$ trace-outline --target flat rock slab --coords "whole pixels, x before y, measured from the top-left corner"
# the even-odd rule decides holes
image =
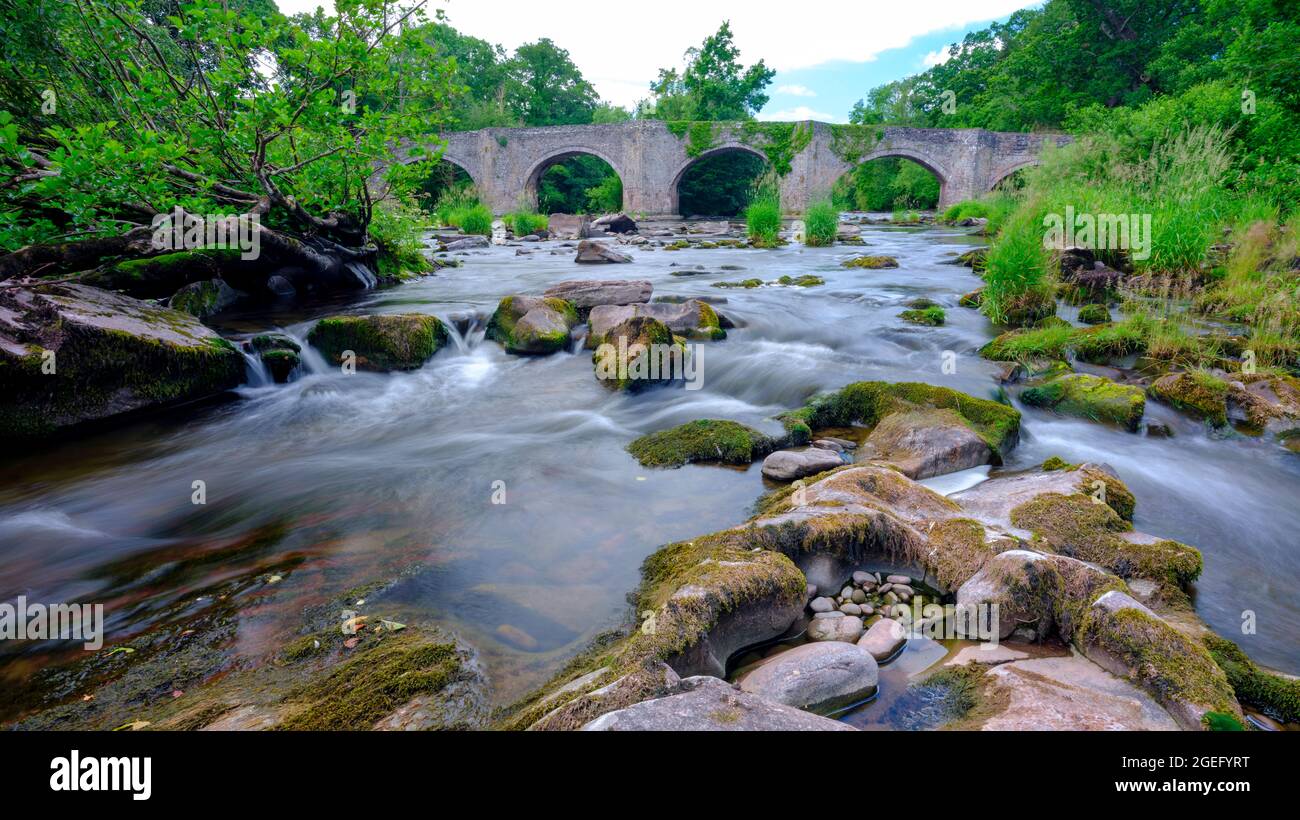
[[[821,642],[801,645],[767,658],[737,681],[741,690],[796,708],[818,712],[828,712],[863,700],[876,688],[878,681],[878,666],[871,654],[857,645],[840,642]]]
[[[945,666],[964,666],[973,663],[989,664],[990,665],[1028,659],[1030,655],[1023,651],[1014,649],[1004,644],[985,643],[974,646],[966,646],[961,649],[951,658],[944,663]]]
[[[781,481],[789,481],[823,472],[843,465],[844,461],[837,452],[818,448],[810,448],[803,450],[783,450],[771,454],[763,461],[762,474],[768,478]]]
[[[771,701],[751,693],[744,692],[717,678],[699,676],[683,679],[682,685],[687,691],[654,700],[645,701],[601,716],[582,727],[582,731],[854,731],[852,726]]]
[[[907,629],[898,621],[888,618],[881,618],[874,623],[859,640],[856,645],[866,651],[877,661],[885,660],[896,653],[907,642]]]
[[[1174,731],[1179,728],[1173,719],[1151,696],[1124,680],[1112,675],[1077,653],[1070,656],[1021,660],[996,666],[985,675],[997,692],[1009,698],[1006,710],[984,722],[981,729],[1008,731],[1044,730],[1111,730]]]
[[[575,262],[581,264],[628,263],[633,262],[631,257],[611,248],[606,244],[589,240],[583,240],[578,246]]]
[[[546,290],[543,294],[548,297],[557,297],[571,302],[581,312],[599,305],[624,305],[648,302],[653,291],[653,285],[647,280],[568,280],[556,284]]]

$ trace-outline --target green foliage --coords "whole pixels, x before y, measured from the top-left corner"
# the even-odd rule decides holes
[[[548,222],[547,216],[532,212],[517,212],[506,216],[504,220],[516,237],[521,237],[536,233],[547,228]]]
[[[764,92],[776,73],[761,60],[746,68],[741,65],[729,23],[724,21],[716,33],[706,38],[701,46],[687,50],[685,68],[680,72],[675,68],[660,69],[658,78],[651,87],[655,100],[641,103],[641,115],[646,118],[674,121],[724,121],[749,119],[766,104],[769,98]]]
[[[409,14],[410,27],[392,27],[392,5],[382,0],[349,1],[333,17],[286,17],[265,6],[202,0],[177,7],[166,17],[133,4],[41,4],[42,13],[6,30],[0,100],[39,100],[48,88],[59,102],[50,114],[33,109],[0,125],[0,248],[67,235],[83,237],[120,233],[133,226],[123,215],[149,223],[149,216],[178,206],[198,214],[244,213],[265,197],[271,206],[261,219],[270,227],[331,234],[353,246],[365,242],[371,202],[362,191],[375,164],[389,157],[392,144],[405,140],[420,142],[443,129],[454,84],[452,64],[419,35],[420,11]],[[407,183],[395,172],[395,196],[411,193]]]
[[[473,204],[450,212],[447,219],[447,224],[459,228],[463,233],[490,236],[493,219],[492,211],[485,205],[479,204]]]
[[[817,247],[827,247],[833,245],[838,232],[839,216],[839,211],[830,200],[820,200],[811,204],[804,215],[805,227],[805,242],[808,246]]]
[[[471,208],[480,204],[476,192],[472,186],[451,189],[442,194],[434,206],[434,213],[439,225],[444,226],[458,227],[458,224],[452,221],[454,215],[458,218]]]
[[[938,306],[932,306],[923,308],[904,310],[899,317],[911,323],[933,326],[942,326],[946,320],[946,314],[943,308]]]
[[[377,267],[381,278],[400,279],[413,274],[426,273],[431,265],[424,255],[425,247],[423,241],[424,226],[429,222],[429,217],[413,204],[397,202],[383,202],[373,210],[370,226],[370,236],[378,248]]]
[[[603,159],[590,155],[577,155],[549,167],[540,178],[538,188],[538,210],[544,213],[577,213],[618,211],[622,205],[622,183],[617,174]]]
[[[780,244],[781,216],[781,207],[779,195],[774,186],[767,186],[757,192],[745,210],[745,216],[749,241],[754,247],[772,248]]]
[[[1019,204],[1019,198],[1000,192],[994,192],[976,200],[967,200],[950,206],[941,216],[942,221],[956,224],[968,218],[987,218],[986,232],[990,235],[997,234],[1008,217]]]
[[[568,51],[558,46],[547,37],[536,42],[519,46],[509,66],[511,80],[507,88],[507,94],[525,126],[541,126],[592,122],[599,100],[597,93],[570,58]]]
[[[750,200],[755,181],[764,174],[767,166],[763,159],[747,151],[722,151],[701,158],[691,165],[684,173],[678,189],[680,213],[688,215],[732,216],[743,212]]]
[[[646,435],[634,440],[627,449],[643,466],[662,467],[679,467],[689,463],[716,462],[745,465],[773,450],[777,443],[768,437],[751,428],[733,421],[708,419],[700,419],[666,430]]]
[[[1054,288],[1052,269],[1054,263],[1044,246],[1042,223],[1037,218],[1037,209],[1031,205],[1024,206],[1009,218],[997,240],[990,248],[986,257],[984,278],[986,282],[980,309],[995,323],[1004,324],[1020,309],[1036,300],[1050,298]]]

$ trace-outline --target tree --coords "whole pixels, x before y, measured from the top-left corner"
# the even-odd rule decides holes
[[[368,230],[376,200],[368,183],[378,162],[389,160],[394,146],[405,139],[424,143],[445,124],[454,83],[451,62],[437,57],[421,34],[422,2],[402,7],[390,0],[340,1],[338,15],[291,18],[263,9],[241,16],[240,5],[203,0],[176,7],[156,26],[134,1],[29,5],[19,27],[30,40],[7,46],[6,86],[24,76],[29,87],[50,93],[7,99],[0,115],[0,247],[16,251],[0,259],[0,278],[81,272],[106,257],[161,254],[148,240],[152,218],[179,208],[191,214],[260,216],[261,247],[285,261],[327,276],[353,262],[375,264]],[[379,196],[403,196],[409,190],[399,169]]]
[[[590,83],[586,81],[566,50],[559,47],[550,39],[544,38],[534,43],[522,45],[516,51],[508,66],[511,82],[509,93],[510,104],[525,126],[540,126],[590,123],[599,102],[599,97]]]
[[[669,120],[701,120],[718,121],[751,119],[770,99],[764,92],[776,73],[761,60],[746,68],[741,65],[729,22],[724,20],[716,33],[707,37],[699,48],[691,48],[685,53],[686,64],[681,74],[674,68],[660,69],[658,80],[650,86],[656,100],[644,112],[650,118]]]

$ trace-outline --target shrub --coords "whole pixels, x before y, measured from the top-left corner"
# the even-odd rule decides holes
[[[748,236],[751,244],[757,247],[772,248],[780,244],[781,210],[779,195],[774,187],[765,187],[757,192],[745,212]]]
[[[428,272],[430,263],[424,254],[423,227],[430,218],[414,205],[398,202],[384,202],[374,208],[368,232],[378,249],[376,264],[378,272],[382,278],[402,278],[412,274]]]
[[[507,216],[505,220],[512,230],[516,237],[526,236],[546,229],[549,220],[546,216],[530,212],[519,212]]]
[[[825,247],[833,245],[838,231],[839,211],[830,200],[821,200],[810,205],[805,215],[805,227],[806,245],[813,247]]]
[[[457,227],[465,234],[491,235],[493,215],[486,205],[477,204],[472,206],[453,211],[449,214],[448,224]]]

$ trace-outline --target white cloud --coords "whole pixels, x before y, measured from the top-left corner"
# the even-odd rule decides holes
[[[773,93],[778,94],[783,94],[800,97],[813,97],[817,96],[815,92],[805,86],[796,84],[779,85],[774,89]]]
[[[923,3],[845,3],[841,0],[802,0],[797,9],[747,0],[702,5],[698,0],[659,0],[652,13],[636,15],[634,20],[618,26],[608,15],[592,14],[590,3],[573,0],[551,0],[543,7],[532,0],[435,0],[427,8],[444,10],[450,23],[462,32],[512,48],[546,36],[570,51],[572,58],[605,99],[627,107],[646,96],[659,68],[680,64],[683,52],[716,31],[721,21],[728,18],[745,64],[762,58],[777,71],[804,69],[836,61],[868,62],[884,51],[903,47],[922,34],[963,28],[973,23],[1000,18],[1041,0],[929,0]],[[277,0],[281,10],[290,13],[333,4],[330,0]]]
[[[814,110],[806,106],[798,106],[794,108],[772,113],[762,113],[759,118],[766,121],[793,121],[814,120],[826,122],[835,122],[843,120],[835,115]]]
[[[923,59],[923,65],[927,68],[945,64],[951,57],[948,47],[944,48],[927,53]]]

